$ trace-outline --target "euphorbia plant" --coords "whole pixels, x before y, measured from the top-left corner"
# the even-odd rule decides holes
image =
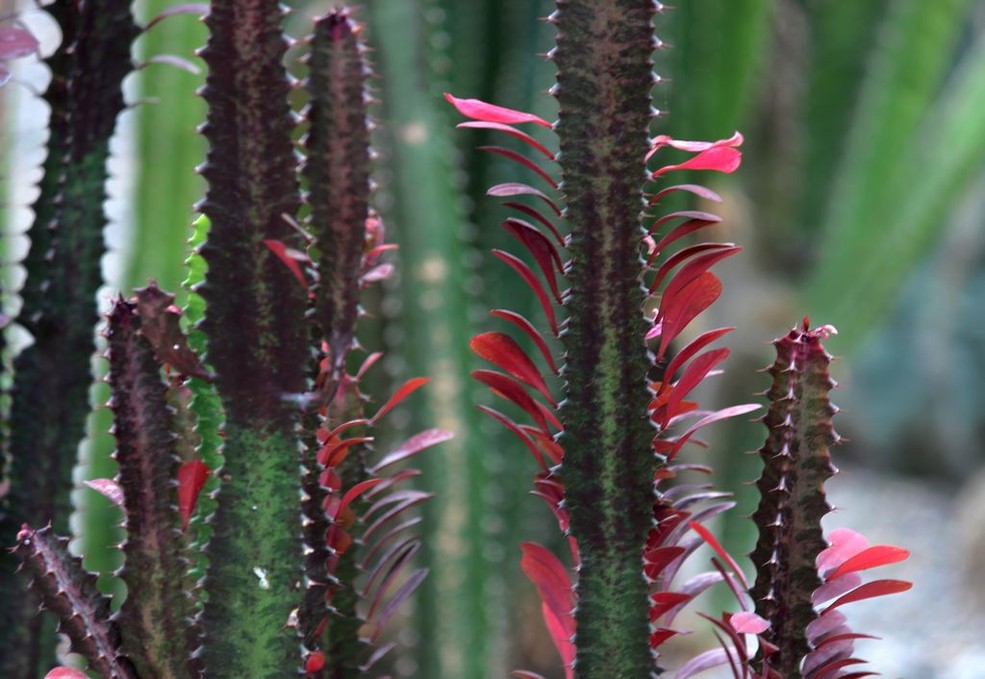
[[[371,206],[366,52],[359,27],[343,9],[318,20],[309,47],[303,164],[296,162],[280,7],[267,0],[217,0],[206,17],[211,36],[206,49],[209,158],[201,170],[209,185],[193,241],[186,311],[153,285],[114,303],[107,336],[119,476],[90,484],[124,509],[128,534],[120,576],[130,590],[117,615],[45,521],[64,522],[70,456],[84,408],[59,401],[50,427],[23,414],[68,393],[78,402],[91,335],[93,276],[101,249],[103,158],[116,109],[94,100],[83,76],[94,63],[127,47],[137,30],[125,12],[71,2],[55,4],[67,41],[52,59],[53,148],[74,153],[48,154],[21,319],[37,343],[20,357],[14,392],[11,486],[5,520],[25,569],[92,671],[106,677],[353,677],[367,675],[392,645],[381,641],[381,628],[427,574],[405,569],[419,549],[407,512],[429,494],[396,486],[417,472],[393,466],[450,435],[426,430],[380,458],[372,451],[372,429],[425,380],[410,379],[379,407],[369,408],[359,383],[380,354],[356,355],[360,290],[388,275],[384,224]],[[819,531],[832,430],[822,329],[799,328],[778,343],[764,470],[753,587],[703,524],[731,505],[709,487],[677,483],[683,472],[709,470],[677,458],[703,427],[757,408],[748,404],[706,412],[689,396],[729,355],[715,344],[730,328],[688,335],[689,326],[723,291],[711,267],[739,251],[734,244],[691,240],[708,232],[720,218],[698,209],[661,213],[667,196],[721,200],[706,187],[668,182],[677,170],[732,172],[739,167],[741,134],[714,143],[651,137],[653,20],[662,7],[651,0],[558,0],[555,14],[558,122],[471,99],[448,98],[473,128],[506,133],[549,162],[546,168],[509,147],[487,148],[532,170],[544,188],[514,181],[489,189],[517,213],[503,223],[533,263],[501,250],[495,254],[527,283],[539,302],[545,328],[509,309],[492,311],[516,335],[489,331],[472,338],[472,349],[500,370],[476,370],[474,376],[531,421],[482,407],[517,435],[536,460],[535,492],[547,501],[571,547],[569,566],[542,545],[523,544],[521,565],[542,598],[543,615],[569,677],[644,677],[662,674],[657,649],[678,632],[673,623],[681,608],[717,581],[731,586],[744,610],[713,621],[731,643],[695,658],[679,670],[680,679],[726,661],[739,677],[851,677],[853,638],[835,609],[850,601],[906,588],[895,580],[859,585],[856,571],[904,558],[901,549],[865,546],[853,533],[833,533],[829,549]],[[30,678],[49,668],[40,652],[46,636],[22,617],[30,604],[14,583],[2,583],[9,599],[4,676]],[[713,570],[676,583],[684,559],[706,541],[718,551]],[[104,85],[116,105],[125,59],[118,55]],[[557,153],[518,127],[529,123],[555,131]],[[39,361],[70,339],[63,365]],[[60,444],[32,454],[33,439]],[[96,127],[95,151],[80,142]],[[37,370],[44,392],[32,395]]]
[[[387,401],[371,408],[359,380],[381,355],[360,357],[356,334],[361,289],[389,275],[383,224],[371,207],[367,66],[360,28],[343,9],[317,20],[310,47],[304,169],[300,169],[291,137],[297,123],[287,100],[291,84],[282,60],[287,44],[280,27],[282,12],[277,3],[232,1],[213,3],[205,19],[212,37],[202,54],[210,70],[203,94],[210,111],[203,132],[211,147],[202,171],[209,185],[193,241],[186,322],[173,297],[151,286],[115,303],[108,319],[108,359],[119,476],[89,483],[123,509],[126,533],[120,576],[129,591],[117,615],[77,557],[71,557],[49,523],[65,524],[67,511],[38,503],[67,503],[68,478],[79,424],[84,418],[101,247],[103,160],[120,96],[119,87],[135,25],[123,30],[107,19],[130,15],[75,2],[56,6],[67,40],[49,61],[55,74],[50,97],[55,125],[33,236],[21,323],[34,333],[35,345],[20,355],[13,398],[11,492],[5,498],[5,527],[17,520],[15,551],[45,606],[60,618],[60,627],[98,675],[117,678],[196,677],[362,676],[393,646],[380,641],[383,626],[427,574],[406,569],[418,546],[406,511],[429,496],[397,485],[417,472],[394,466],[450,436],[437,428],[417,434],[384,456],[372,451],[373,431],[383,417],[427,380],[411,379]],[[12,568],[4,570],[3,676],[27,678],[49,670],[54,638],[31,622],[34,606]],[[108,43],[120,52],[105,75],[112,97],[93,99],[85,68],[96,68]],[[197,498],[210,476],[217,489],[196,516]],[[58,426],[24,417],[43,405]],[[95,157],[85,155],[90,127],[97,131]],[[58,143],[80,148],[79,153],[61,153]],[[309,207],[300,221],[302,197]]]
[[[705,487],[667,486],[685,466],[674,461],[679,451],[702,426],[755,409],[744,405],[707,413],[686,398],[728,355],[727,348],[707,349],[731,329],[708,330],[675,350],[684,329],[719,297],[723,286],[710,267],[739,251],[732,243],[700,242],[682,246],[681,240],[720,221],[713,214],[688,210],[655,215],[647,211],[673,192],[692,193],[707,201],[721,200],[712,191],[696,185],[663,185],[676,169],[732,172],[739,166],[741,135],[713,143],[674,140],[662,134],[650,139],[652,74],[649,55],[655,45],[652,21],[661,4],[643,0],[614,0],[602,3],[561,0],[549,20],[557,29],[557,47],[549,54],[557,66],[558,122],[553,125],[530,114],[471,99],[446,98],[471,122],[461,125],[499,130],[518,139],[559,168],[559,182],[536,162],[499,146],[487,149],[518,161],[547,185],[543,188],[517,183],[491,187],[489,194],[512,199],[506,205],[521,213],[506,220],[502,226],[522,243],[541,275],[517,257],[501,251],[494,252],[526,281],[542,305],[548,333],[559,340],[564,354],[557,359],[529,320],[507,310],[492,312],[513,325],[536,346],[546,368],[562,379],[561,393],[555,397],[537,365],[508,334],[487,332],[472,339],[473,350],[503,372],[479,370],[473,375],[532,419],[532,424],[518,424],[504,413],[483,408],[517,435],[539,462],[534,491],[548,502],[569,542],[575,579],[551,552],[535,544],[524,545],[523,568],[540,593],[545,621],[570,677],[639,677],[660,675],[656,649],[676,632],[670,623],[683,605],[714,582],[725,579],[743,599],[730,571],[717,562],[716,572],[698,575],[675,589],[671,583],[682,562],[709,534],[700,523],[729,507]],[[802,568],[809,570],[808,583],[820,584],[814,562],[822,546],[820,524],[824,477],[809,478],[802,470],[816,470],[828,453],[806,445],[794,452],[770,450],[757,524],[766,535],[777,533],[775,552],[762,541],[753,556],[760,574],[751,595],[766,611],[762,671],[769,675],[772,661],[782,660],[780,677],[797,677],[808,652],[816,654],[827,639],[807,631],[815,616]],[[823,429],[833,436],[826,394],[831,385],[812,362],[798,355],[776,373],[795,379],[806,369],[808,387],[772,395],[777,403],[808,414],[806,423],[793,415],[773,424],[789,436],[791,427],[813,444]],[[529,123],[553,128],[560,148],[556,155],[516,126]],[[667,147],[695,154],[685,161],[648,170],[647,162]],[[731,658],[725,650],[704,656],[682,669],[681,677]],[[790,595],[783,583],[796,581],[808,610],[789,620]],[[816,655],[805,666],[817,674],[838,671]],[[795,459],[775,489],[776,459]],[[815,346],[824,331],[811,332],[804,323],[804,343]],[[817,546],[782,541],[801,539],[805,531],[815,537]],[[643,317],[649,295],[657,308],[651,320]],[[711,500],[707,507],[693,512],[692,504]],[[734,574],[741,571],[723,552]]]

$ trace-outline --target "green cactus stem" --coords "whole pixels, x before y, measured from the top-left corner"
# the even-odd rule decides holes
[[[771,668],[787,679],[799,679],[801,662],[810,649],[807,633],[808,625],[817,615],[810,596],[821,584],[816,565],[817,555],[828,546],[821,529],[821,518],[831,510],[824,493],[824,483],[836,473],[828,449],[840,439],[832,426],[832,416],[838,409],[829,401],[829,392],[835,385],[828,372],[831,357],[821,343],[833,329],[826,325],[812,330],[806,317],[801,327],[792,329],[787,335],[774,341],[777,358],[767,370],[773,381],[766,395],[771,403],[764,420],[769,430],[768,438],[759,452],[765,466],[757,485],[762,500],[752,518],[759,528],[759,536],[751,557],[757,571],[756,580],[750,592],[755,602],[756,613],[771,623],[763,637],[779,649],[768,658]]]
[[[209,310],[200,325],[207,339],[206,358],[216,374],[216,386],[226,415],[221,481],[208,549],[207,600],[203,613],[205,636],[203,659],[213,677],[283,677],[300,666],[299,635],[290,623],[298,603],[302,561],[299,464],[301,459],[296,431],[300,413],[294,397],[305,391],[306,336],[304,318],[305,290],[263,241],[274,240],[300,250],[300,236],[287,220],[296,216],[299,198],[291,136],[294,122],[287,102],[290,84],[282,62],[287,45],[281,31],[282,10],[274,0],[220,0],[212,4],[205,20],[211,34],[202,55],[210,71],[202,94],[210,108],[203,132],[211,147],[201,172],[209,185],[201,209],[212,225],[200,252],[208,270],[198,291]]]
[[[570,228],[570,290],[564,304],[569,317],[564,335],[566,396],[559,412],[565,429],[559,441],[565,452],[562,473],[572,530],[581,555],[576,616],[577,673],[580,678],[649,676],[654,665],[648,643],[647,587],[641,568],[643,547],[652,521],[656,457],[650,452],[654,431],[647,419],[646,372],[652,366],[641,338],[645,334],[639,251],[645,160],[651,116],[650,88],[654,84],[649,55],[654,48],[652,0],[559,0],[551,20],[557,27],[557,47],[553,54],[559,76],[554,92],[560,107],[556,130],[560,144],[561,189],[567,206],[564,216]]]
[[[62,33],[62,45],[46,60],[53,77],[44,98],[51,110],[48,149],[30,231],[31,246],[24,263],[27,275],[21,295],[24,303],[17,321],[32,334],[34,342],[15,358],[10,418],[9,471],[0,469],[0,476],[9,476],[10,488],[0,508],[0,535],[11,540],[23,523],[53,522],[56,532],[67,533],[73,470],[89,407],[90,363],[94,348],[94,327],[97,321],[96,292],[101,282],[101,259],[105,251],[103,239],[106,162],[117,116],[124,106],[120,83],[133,68],[129,50],[139,31],[130,14],[130,3],[119,0],[98,0],[84,3],[60,0],[47,7]],[[16,559],[2,551],[0,563],[0,676],[31,679],[51,664],[53,639],[43,638],[34,600],[14,573]]]

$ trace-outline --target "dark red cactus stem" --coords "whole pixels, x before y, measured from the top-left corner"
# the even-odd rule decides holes
[[[759,537],[751,557],[757,571],[756,580],[750,592],[755,602],[756,613],[771,623],[763,638],[778,649],[769,659],[770,667],[788,679],[799,679],[801,661],[811,648],[807,635],[807,625],[817,617],[810,595],[821,585],[816,566],[817,557],[827,546],[821,528],[821,519],[832,509],[825,498],[824,483],[837,472],[831,461],[829,447],[840,440],[832,425],[832,416],[838,409],[829,401],[829,392],[835,385],[828,372],[831,357],[822,343],[834,330],[830,325],[811,330],[806,316],[801,326],[793,328],[787,335],[774,341],[777,357],[767,371],[773,379],[767,394],[770,405],[764,421],[768,429],[767,440],[759,452],[765,466],[757,485],[762,497],[753,518],[759,529]]]
[[[137,679],[138,675],[128,658],[122,654],[120,627],[111,619],[110,600],[98,591],[95,576],[84,569],[80,559],[69,554],[67,546],[68,539],[55,536],[50,525],[37,531],[24,525],[17,536],[17,544],[13,551],[20,557],[24,568],[33,578],[32,585],[41,595],[43,606],[53,612],[59,619],[59,630],[72,640],[72,650],[84,656],[93,670],[106,679]]]

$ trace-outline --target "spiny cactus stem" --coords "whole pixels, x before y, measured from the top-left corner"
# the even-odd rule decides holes
[[[654,666],[648,644],[647,590],[642,571],[642,551],[652,519],[653,484],[656,462],[650,445],[654,432],[647,419],[646,370],[651,366],[643,341],[644,329],[639,248],[646,148],[651,117],[650,99],[654,4],[651,0],[559,0],[552,20],[558,32],[554,59],[559,72],[555,95],[561,108],[556,129],[560,143],[561,184],[571,235],[567,331],[564,335],[566,399],[559,413],[565,428],[560,441],[566,453],[561,474],[566,487],[566,503],[581,556],[576,617],[577,671],[579,678],[649,676]]]
[[[770,666],[784,677],[800,678],[800,663],[810,648],[806,633],[807,625],[817,617],[810,596],[821,583],[816,568],[817,555],[827,547],[821,528],[821,518],[831,510],[825,498],[824,483],[837,471],[831,462],[829,447],[839,440],[832,426],[832,416],[837,410],[829,401],[829,392],[835,385],[828,372],[831,357],[821,343],[831,330],[827,326],[811,330],[805,317],[803,325],[774,342],[778,358],[768,370],[773,379],[768,395],[770,407],[764,419],[769,431],[767,441],[759,451],[765,466],[757,485],[761,494],[760,504],[753,517],[761,532],[751,557],[757,569],[757,578],[751,592],[756,604],[756,612],[772,624],[764,637],[780,649],[770,657]]]

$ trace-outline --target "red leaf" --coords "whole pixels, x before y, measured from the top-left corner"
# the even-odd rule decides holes
[[[846,604],[874,597],[904,592],[912,588],[912,583],[905,581],[887,579],[885,580],[879,580],[866,583],[838,599],[825,609],[827,611],[834,609]]]
[[[707,242],[708,243],[699,243],[682,249],[666,260],[660,267],[649,288],[651,292],[657,290],[672,269],[688,259],[696,255],[709,250],[716,250],[735,246],[731,243],[727,243]],[[659,253],[653,252],[646,263],[649,267],[653,261]]]
[[[183,463],[179,469],[177,477],[178,483],[178,504],[182,522],[182,530],[186,530],[200,493],[209,476],[210,470],[202,461],[196,459]]]
[[[528,205],[516,202],[506,201],[502,206],[515,209],[541,223],[554,237],[559,245],[564,246],[564,239],[552,222],[542,215],[540,211]]]
[[[487,332],[475,336],[470,343],[471,349],[482,358],[502,369],[522,382],[534,388],[543,395],[552,406],[556,406],[556,402],[550,392],[539,371],[520,346],[508,335],[496,332]]]
[[[512,311],[501,309],[495,309],[490,312],[490,315],[504,319],[512,323],[521,329],[530,339],[534,341],[543,356],[550,367],[553,373],[557,374],[558,370],[555,362],[542,336],[526,318],[519,314]]]
[[[708,345],[734,329],[731,327],[726,327],[708,331],[699,336],[693,340],[677,353],[667,366],[665,373],[667,381],[672,380],[681,366],[694,355]]]
[[[541,599],[545,622],[548,626],[552,638],[566,668],[570,667],[574,659],[575,647],[571,640],[575,633],[575,623],[573,612],[575,602],[570,577],[567,570],[554,554],[539,544],[524,541],[521,545],[523,555],[521,561],[521,568],[536,588]]]
[[[739,252],[741,248],[726,243],[727,247],[721,248],[696,256],[678,271],[672,278],[663,292],[663,299],[670,298],[676,295],[685,287],[718,262]]]
[[[675,415],[677,407],[686,395],[705,379],[711,370],[725,359],[730,353],[727,348],[719,348],[700,355],[690,362],[681,377],[670,390],[665,404],[662,426],[666,428],[671,417]]]
[[[454,433],[444,430],[435,428],[423,431],[411,437],[379,461],[370,471],[375,474],[385,468],[408,458],[427,448],[449,440],[454,437]]]
[[[498,146],[482,146],[477,149],[500,155],[519,164],[537,175],[546,181],[553,189],[557,189],[558,185],[556,181],[544,170],[535,163],[525,156],[513,150]]]
[[[478,405],[477,408],[481,411],[491,416],[505,426],[521,440],[531,453],[542,470],[547,471],[548,467],[540,450],[526,433],[512,420],[508,417],[495,409],[482,405]]]
[[[706,271],[695,278],[669,299],[665,296],[661,301],[660,316],[662,329],[657,361],[663,358],[670,343],[694,318],[713,304],[723,291],[721,281],[713,274]]]
[[[509,253],[495,248],[492,253],[511,267],[521,276],[537,297],[547,317],[550,328],[554,334],[558,336],[558,328],[555,313],[551,301],[539,280],[527,265],[521,260]]]
[[[330,439],[330,444],[325,446],[318,451],[317,458],[319,464],[329,468],[334,467],[341,463],[345,458],[348,453],[348,449],[354,445],[373,442],[374,437],[352,437],[352,438],[341,440],[334,440]]]
[[[734,560],[725,550],[715,537],[706,527],[695,521],[688,521],[689,527],[701,536],[710,547],[725,561],[741,583],[744,589],[748,589],[748,584],[744,573]]]
[[[509,124],[531,122],[551,129],[551,124],[535,115],[487,103],[477,99],[460,99],[446,92],[445,99],[450,103],[465,117],[486,122],[491,122]]]
[[[287,247],[285,244],[278,240],[269,239],[262,242],[288,267],[295,277],[306,290],[307,288],[307,283],[299,263],[299,256],[306,259],[304,255]]]
[[[649,614],[651,624],[655,622],[668,611],[693,599],[689,594],[677,592],[659,592],[651,596],[652,602]]]
[[[909,557],[909,551],[900,547],[884,545],[870,547],[848,559],[832,573],[826,576],[826,580],[833,580],[844,574],[868,569],[903,561]]]
[[[342,514],[352,502],[356,500],[361,494],[385,480],[382,478],[372,478],[358,483],[347,491],[343,497],[335,515],[336,517]]]
[[[560,423],[552,413],[543,409],[539,405],[527,392],[515,378],[498,372],[486,370],[476,370],[471,373],[472,377],[485,384],[496,394],[512,402],[530,415],[547,435],[551,435],[548,426],[548,418],[558,430],[562,428]]]
[[[326,663],[325,654],[319,650],[308,654],[304,661],[304,671],[307,673],[316,673],[321,671],[325,667]]]
[[[467,128],[490,129],[504,132],[524,142],[538,151],[551,161],[555,160],[555,155],[530,135],[512,126],[496,122],[480,121],[459,123],[456,128]]]
[[[522,220],[511,218],[502,223],[503,228],[523,244],[534,258],[542,272],[551,290],[555,300],[560,304],[561,297],[556,278],[555,271],[563,272],[563,263],[555,247],[537,228]]]
[[[532,195],[546,202],[559,217],[562,212],[555,202],[542,192],[524,183],[510,182],[492,186],[487,190],[486,195],[493,197],[509,197],[521,195]]]
[[[370,423],[375,425],[378,421],[412,393],[430,381],[429,378],[413,378],[406,381],[393,395],[377,412],[370,420]]]

